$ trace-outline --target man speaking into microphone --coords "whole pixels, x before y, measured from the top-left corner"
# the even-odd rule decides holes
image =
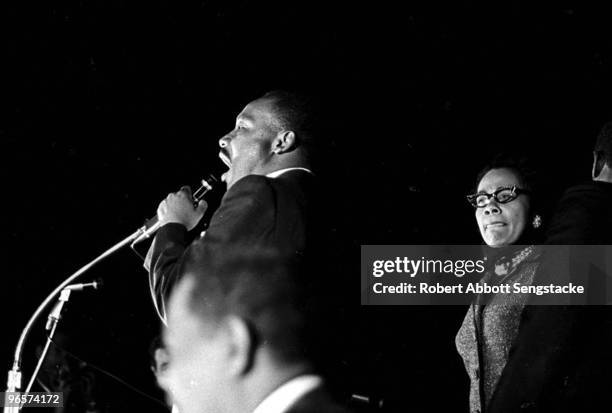
[[[222,178],[228,187],[220,205],[213,215],[206,233],[191,242],[188,232],[196,226],[206,210],[206,204],[202,201],[194,208],[190,187],[184,187],[176,193],[171,193],[159,205],[157,212],[161,226],[147,254],[144,267],[149,271],[150,288],[155,307],[162,320],[166,322],[166,299],[182,274],[181,267],[187,256],[195,255],[205,260],[207,256],[215,256],[228,253],[228,248],[254,249],[271,248],[298,261],[307,259],[312,236],[314,177],[311,166],[314,149],[315,128],[314,117],[310,103],[302,97],[285,91],[271,91],[246,105],[237,117],[234,128],[219,140],[220,158],[229,168]]]

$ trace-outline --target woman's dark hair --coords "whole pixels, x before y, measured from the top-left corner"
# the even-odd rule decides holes
[[[533,193],[537,188],[537,174],[530,161],[527,157],[508,153],[501,153],[496,156],[481,170],[477,176],[475,187],[475,192],[482,178],[490,171],[494,169],[508,169],[515,173],[519,179],[522,188],[531,191],[533,197]]]
[[[507,169],[513,172],[518,178],[521,188],[529,191],[530,206],[527,225],[523,233],[514,244],[523,245],[541,243],[543,236],[542,226],[536,230],[531,223],[536,215],[542,215],[541,198],[540,186],[538,180],[538,175],[531,161],[526,156],[512,153],[500,153],[491,160],[480,172],[477,176],[474,192],[475,192],[483,177],[490,171],[494,169]]]

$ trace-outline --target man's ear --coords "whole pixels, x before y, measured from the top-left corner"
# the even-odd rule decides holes
[[[272,147],[272,151],[276,154],[280,154],[292,151],[297,147],[297,138],[294,131],[286,131],[279,132],[273,142]]]
[[[253,364],[256,344],[250,331],[248,323],[242,318],[235,316],[229,316],[226,320],[226,329],[228,336],[228,347],[227,351],[230,373],[235,376],[245,375],[250,370]]]

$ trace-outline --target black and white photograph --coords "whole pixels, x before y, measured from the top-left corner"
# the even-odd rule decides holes
[[[612,193],[612,11],[603,5],[574,1],[548,2],[422,1],[394,2],[207,0],[53,0],[39,3],[9,0],[0,4],[0,127],[5,213],[2,223],[4,278],[0,299],[3,324],[0,353],[4,413],[43,408],[57,412],[256,413],[602,412],[612,408]]]

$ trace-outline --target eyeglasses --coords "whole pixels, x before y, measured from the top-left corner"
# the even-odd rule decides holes
[[[519,195],[524,193],[528,193],[530,191],[519,188],[516,185],[511,187],[503,187],[498,189],[491,194],[487,193],[481,192],[475,194],[467,195],[467,199],[473,207],[478,208],[482,208],[486,206],[490,198],[494,198],[497,203],[502,204],[508,203],[516,199]]]

